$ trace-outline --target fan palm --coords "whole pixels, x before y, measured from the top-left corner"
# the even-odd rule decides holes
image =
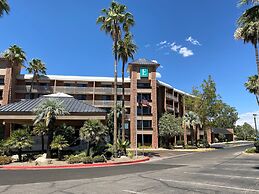
[[[121,38],[122,30],[126,31],[124,32],[129,32],[130,27],[134,25],[134,21],[133,16],[131,13],[127,12],[127,8],[126,6],[113,1],[108,9],[102,9],[102,15],[97,18],[97,24],[101,24],[101,28],[100,29],[110,35],[113,41],[114,55],[115,60],[114,65],[114,107],[118,106],[117,105],[117,76],[118,54],[118,42]],[[113,140],[116,150],[117,136],[117,120],[116,118],[117,112],[115,108],[114,115],[114,140]]]
[[[97,146],[100,142],[104,141],[104,139],[107,134],[107,128],[98,120],[89,120],[84,123],[83,127],[80,128],[80,138],[88,143],[87,150],[87,155],[89,155],[90,149],[92,147],[93,147]]]
[[[235,33],[235,39],[241,39],[245,42],[243,43],[250,43],[254,46],[255,50],[256,60],[257,68],[257,72],[259,76],[259,57],[258,52],[259,32],[259,5],[257,5],[245,11],[239,19],[238,22],[238,27]]]
[[[46,67],[44,63],[39,59],[33,59],[31,60],[33,61],[29,62],[29,66],[27,68],[28,73],[33,74],[31,85],[29,93],[30,95],[30,99],[31,97],[31,93],[33,88],[34,82],[34,81],[38,82],[38,81],[40,77],[40,76],[45,75],[46,75]]]
[[[256,96],[257,103],[259,106],[259,87],[258,76],[256,75],[252,76],[251,75],[248,79],[248,80],[245,84],[245,86],[248,91]]]
[[[251,3],[255,5],[259,3],[259,0],[240,0],[239,5],[250,4]]]
[[[136,45],[133,41],[132,36],[130,33],[127,33],[124,38],[124,40],[119,40],[118,43],[118,58],[121,59],[122,63],[122,72],[121,70],[122,76],[122,140],[124,143],[125,139],[125,81],[124,83],[125,76],[124,71],[125,73],[125,66],[128,61],[129,58],[133,59],[135,54],[137,50],[137,46]]]
[[[183,118],[183,125],[186,130],[186,127],[190,129],[191,131],[191,139],[193,145],[194,142],[194,133],[196,132],[197,126],[201,127],[202,126],[199,116],[195,113],[191,111],[190,111],[186,113],[185,114]],[[185,134],[184,134],[186,137],[186,131],[185,129]]]
[[[0,17],[2,17],[5,11],[6,14],[8,14],[10,10],[10,8],[6,0],[0,0]]]
[[[58,150],[58,159],[61,160],[62,158],[61,152],[64,148],[69,147],[68,141],[63,137],[65,136],[59,135],[58,135],[54,137],[53,142],[52,140],[50,147],[51,145],[51,149]]]
[[[12,132],[11,136],[10,137],[7,141],[6,143],[9,147],[13,149],[17,149],[18,151],[18,155],[20,163],[22,160],[22,149],[31,147],[33,142],[31,137],[27,129],[19,129],[17,130]]]
[[[69,114],[65,109],[62,104],[62,102],[54,99],[46,99],[37,107],[35,108],[34,112],[36,115],[35,119],[34,124],[35,125],[40,122],[44,122],[45,125],[48,129],[47,136],[48,134],[47,151],[47,158],[50,158],[51,156],[51,152],[50,145],[53,139],[54,128],[57,117],[58,116]]]
[[[10,63],[10,67],[8,68],[7,69],[6,75],[8,75],[9,81],[8,87],[10,87],[6,90],[9,92],[8,95],[7,101],[5,102],[6,104],[13,101],[13,87],[12,87],[15,83],[15,79],[16,74],[18,74],[21,68],[24,67],[24,63],[26,60],[26,55],[22,48],[16,45],[12,45],[3,53],[3,57],[9,61]]]

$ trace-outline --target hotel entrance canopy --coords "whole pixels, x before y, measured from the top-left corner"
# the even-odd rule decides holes
[[[57,124],[64,123],[80,125],[84,123],[84,121],[92,119],[101,120],[106,120],[106,111],[104,110],[85,103],[76,99],[69,95],[61,93],[56,94],[46,95],[36,99],[23,100],[15,103],[11,103],[0,107],[0,121],[5,123],[26,124],[31,124],[32,126],[34,120],[36,116],[34,113],[35,108],[39,106],[43,102],[48,99],[54,99],[61,102],[64,108],[70,114],[66,115],[57,117]]]

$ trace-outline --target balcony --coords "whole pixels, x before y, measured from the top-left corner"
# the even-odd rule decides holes
[[[166,93],[166,96],[167,98],[176,102],[178,102],[178,98],[173,95],[174,94]]]
[[[34,85],[31,92],[34,93],[48,94],[53,93],[53,87],[51,86],[40,86]],[[20,86],[15,86],[16,92],[17,93],[29,93],[31,88],[32,87],[27,85],[24,85]]]
[[[56,92],[60,92],[70,94],[92,94],[94,89],[93,87],[80,87],[64,86],[56,86]]]
[[[167,111],[172,112],[174,112],[174,107],[171,105],[166,104],[168,105],[166,105]]]
[[[113,88],[103,87],[95,87],[95,94],[105,94],[110,95],[114,94],[114,90]],[[126,95],[130,95],[130,88],[125,88],[125,93]],[[117,88],[118,95],[121,95],[122,93],[122,88]]]
[[[95,100],[94,102],[94,106],[103,107],[113,107],[114,105],[114,101],[112,100]],[[130,107],[130,103],[129,101],[125,101],[125,105],[126,107]],[[119,102],[117,103],[121,105],[121,101],[117,101]]]

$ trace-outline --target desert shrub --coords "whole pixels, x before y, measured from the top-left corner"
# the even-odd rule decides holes
[[[134,151],[128,151],[127,154],[130,159],[133,159],[134,155]]]
[[[198,139],[197,146],[199,148],[209,148],[210,146],[207,140],[205,139],[200,139],[199,141]]]
[[[254,147],[250,148],[249,148],[244,151],[247,153],[256,153],[256,148]]]
[[[98,163],[105,162],[105,158],[103,156],[97,155],[99,156],[95,156],[93,159],[93,162],[96,163]]]
[[[7,156],[0,156],[0,165],[4,165],[9,164],[12,162],[12,158]]]
[[[93,161],[92,157],[88,156],[83,158],[82,157],[82,162],[85,164],[89,164],[93,163]]]
[[[82,163],[82,161],[84,157],[82,157],[78,155],[70,155],[67,160],[67,161],[69,164]]]

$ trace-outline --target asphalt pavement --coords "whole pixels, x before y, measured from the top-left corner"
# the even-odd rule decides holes
[[[153,161],[141,164],[103,168],[75,169],[41,170],[24,170],[20,171],[0,170],[0,193],[80,193],[89,193],[93,194],[106,193],[116,194],[131,193],[141,194],[162,193],[259,193],[259,155],[249,155],[242,153],[247,147],[251,147],[251,145],[243,145],[239,147],[234,147],[208,152],[172,155],[166,159]]]

